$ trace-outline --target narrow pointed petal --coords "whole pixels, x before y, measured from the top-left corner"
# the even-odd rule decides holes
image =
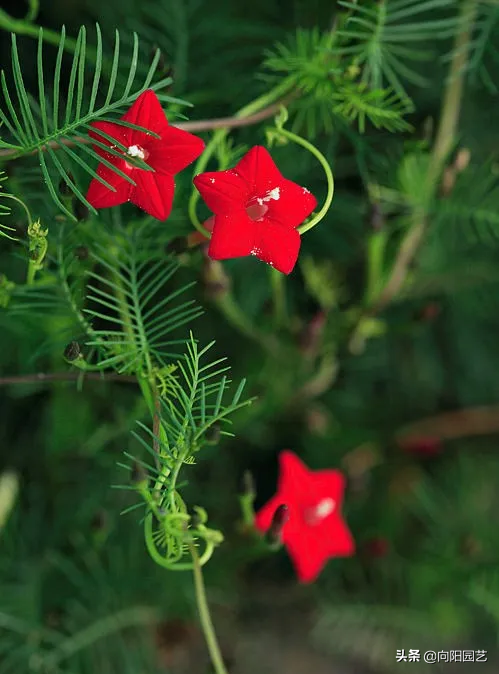
[[[316,579],[324,567],[329,556],[326,544],[316,537],[311,535],[305,530],[301,530],[297,535],[289,536],[287,530],[283,539],[296,571],[299,580],[303,583],[311,583]]]
[[[334,525],[329,526],[331,533],[328,540],[328,550],[327,552],[329,557],[337,557],[350,556],[354,554],[356,549],[355,542],[351,533],[347,526],[341,518],[336,516],[335,518]]]
[[[337,503],[342,503],[346,480],[344,475],[340,471],[332,469],[327,470],[317,471],[314,475],[314,482],[315,488],[318,494],[324,494],[333,497]]]
[[[93,207],[97,209],[115,206],[127,202],[130,198],[131,193],[133,189],[133,185],[104,165],[100,164],[96,173],[114,187],[116,191],[111,190],[96,179],[92,180],[87,191],[86,198]]]
[[[218,215],[223,215],[238,210],[243,210],[249,197],[250,191],[244,181],[232,170],[217,172],[205,172],[194,177],[193,182],[209,209],[214,213]]]
[[[279,455],[279,467],[278,492],[286,492],[295,495],[298,491],[305,483],[310,481],[310,472],[308,468],[296,454],[289,450],[282,450]]]
[[[157,96],[153,90],[149,89],[141,94],[122,118],[123,120],[143,127],[160,135],[166,132],[168,126],[168,122],[165,113]],[[132,130],[131,139],[140,145],[140,141],[146,138],[155,138],[141,132]]]
[[[208,256],[215,260],[219,260],[246,256],[251,254],[254,248],[256,231],[255,224],[246,214],[243,210],[229,215],[217,215],[214,222],[213,231],[208,251]]]
[[[137,185],[132,192],[131,201],[137,206],[145,211],[152,216],[162,221],[167,219],[171,212],[174,193],[174,181],[172,176],[168,175],[160,175],[156,173],[146,171],[136,170],[133,174],[133,178]]]
[[[196,159],[200,156],[205,146],[204,142],[201,138],[182,130],[170,126],[161,134],[161,142],[151,142],[148,146],[150,154],[146,162],[155,169],[159,174],[169,174],[173,175],[183,170]]]
[[[290,227],[296,228],[308,217],[317,206],[317,200],[308,190],[291,181],[284,179],[279,190],[279,195],[277,199],[270,199],[266,202],[269,209],[268,213],[269,217],[278,221]]]
[[[247,152],[233,170],[243,179],[250,189],[262,195],[280,186],[284,180],[283,176],[278,169],[268,151],[262,146],[255,146]]]
[[[301,243],[301,238],[299,232],[295,229],[265,219],[264,222],[258,229],[256,254],[259,259],[269,264],[279,271],[285,274],[289,274],[293,269],[297,260]]]

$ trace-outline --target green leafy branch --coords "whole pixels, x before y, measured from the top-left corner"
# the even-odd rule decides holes
[[[152,430],[138,421],[142,433],[132,433],[153,460],[145,461],[126,453],[136,467],[134,478],[134,487],[142,497],[147,509],[144,526],[147,547],[154,561],[168,569],[185,570],[193,567],[189,546],[203,540],[205,547],[198,564],[204,565],[211,556],[216,545],[222,543],[223,537],[221,533],[206,526],[208,514],[200,507],[196,505],[190,513],[179,492],[179,478],[183,464],[192,464],[203,446],[217,442],[219,437],[234,435],[226,428],[230,423],[229,416],[253,401],[241,399],[245,383],[243,379],[232,395],[227,399],[230,382],[226,375],[229,369],[222,358],[203,364],[203,359],[213,346],[214,341],[200,350],[191,332],[184,359],[177,361],[175,370],[171,367],[165,378],[164,392],[157,416],[157,428]],[[136,508],[143,504],[136,504],[127,510]],[[191,561],[183,560],[187,554]]]
[[[119,94],[116,89],[120,60],[120,35],[116,30],[113,56],[106,92],[102,93],[103,77],[103,43],[100,27],[96,24],[97,45],[92,67],[91,87],[87,89],[89,71],[86,30],[83,25],[78,34],[71,64],[65,105],[63,105],[60,85],[65,47],[67,40],[64,26],[61,32],[51,85],[52,93],[48,94],[46,87],[47,76],[44,65],[43,29],[39,28],[36,66],[38,85],[38,98],[34,98],[26,89],[18,52],[16,35],[12,33],[12,64],[13,86],[8,84],[5,73],[1,72],[1,88],[5,101],[0,110],[0,119],[8,132],[8,139],[0,139],[0,148],[14,151],[13,158],[37,152],[43,178],[54,201],[63,212],[74,220],[74,214],[60,198],[48,162],[73,195],[92,212],[97,212],[86,199],[65,165],[65,159],[74,162],[89,176],[95,178],[114,191],[115,189],[96,173],[94,166],[99,161],[132,184],[133,180],[111,162],[102,157],[79,134],[88,132],[93,120],[110,121],[109,114],[122,112],[147,88],[158,90],[172,82],[168,77],[152,82],[161,56],[157,51],[144,79],[135,84],[139,55],[139,40],[135,33],[124,89]],[[112,155],[120,157],[127,149],[113,138],[113,148],[108,147],[100,140],[93,144],[104,149]],[[142,127],[112,118],[113,122],[149,133],[153,133]],[[143,169],[152,170],[144,162],[134,159]],[[61,160],[55,153],[54,142],[63,155]],[[103,139],[110,140],[103,132]],[[171,100],[163,95],[162,100]]]

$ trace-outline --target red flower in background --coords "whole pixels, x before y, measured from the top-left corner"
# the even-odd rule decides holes
[[[306,189],[284,178],[277,168],[269,153],[264,147],[256,146],[249,151],[232,170],[202,173],[194,178],[194,183],[208,207],[214,213],[213,230],[208,253],[211,258],[217,260],[254,255],[287,275],[291,272],[297,260],[301,241],[297,228],[317,206],[316,198]]]
[[[91,138],[111,147],[113,142],[99,134],[99,130],[125,146],[129,157],[137,157],[145,161],[155,171],[148,171],[127,162],[127,154],[122,158],[111,154],[99,146],[94,146],[98,154],[134,180],[135,186],[103,163],[99,164],[97,174],[116,189],[113,191],[94,178],[90,184],[86,197],[90,204],[97,208],[112,207],[129,201],[159,220],[165,220],[171,212],[174,192],[174,175],[182,170],[197,158],[203,150],[204,142],[198,137],[169,125],[167,118],[155,93],[151,90],[146,90],[137,99],[129,110],[121,119],[145,128],[158,134],[160,138],[112,122],[98,121],[92,124],[95,131],[88,132]]]
[[[432,456],[438,454],[443,448],[442,442],[438,437],[432,436],[410,436],[398,439],[398,444],[401,449],[407,452],[424,456]]]
[[[329,558],[352,555],[355,550],[354,540],[340,513],[345,483],[345,477],[337,470],[310,471],[293,452],[287,450],[280,453],[280,472],[277,494],[256,514],[255,523],[258,530],[267,532],[272,523],[275,512],[280,505],[284,504],[288,507],[289,519],[282,528],[282,542],[286,546],[295,566],[299,580],[305,583],[315,580]]]

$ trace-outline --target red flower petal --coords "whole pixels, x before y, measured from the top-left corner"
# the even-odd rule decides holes
[[[279,199],[269,199],[266,203],[269,209],[268,216],[290,227],[296,228],[310,215],[317,205],[317,200],[308,190],[291,181],[284,179],[279,191]]]
[[[223,215],[236,210],[244,210],[250,194],[250,189],[242,179],[236,174],[234,170],[228,170],[219,172],[205,172],[194,177],[193,182],[209,209],[214,213],[218,215]]]
[[[160,135],[167,131],[168,123],[165,113],[157,96],[153,90],[149,89],[141,94],[122,118],[123,120],[143,127]],[[142,132],[131,130],[131,139],[140,145],[140,141],[148,138],[154,140],[154,137],[148,136]]]
[[[310,471],[298,456],[290,450],[282,450],[279,455],[279,471],[278,490],[281,491],[286,487],[290,492],[294,492],[300,488],[306,482],[310,482]]]
[[[174,193],[174,181],[172,175],[162,175],[155,173],[142,170],[135,170],[132,175],[136,185],[132,193],[131,201],[140,208],[159,220],[165,220],[170,214],[172,206]]]
[[[262,223],[258,222],[256,244],[256,256],[261,260],[269,264],[279,271],[285,274],[289,274],[293,269],[297,260],[301,243],[301,238],[299,232],[295,229],[284,226],[279,223],[265,219]]]
[[[270,500],[255,516],[255,526],[261,531],[266,531],[271,524],[276,508],[281,504],[287,504],[290,520],[283,526],[282,539],[291,557],[300,581],[308,583],[315,579],[329,558],[354,554],[355,546],[351,533],[341,517],[341,503],[345,481],[341,473],[335,470],[311,471],[290,450],[280,454],[280,474],[277,493]]]
[[[97,174],[114,187],[116,191],[111,190],[96,179],[91,180],[86,196],[87,201],[96,209],[110,207],[119,205],[128,201],[134,187],[133,185],[104,165],[100,164],[97,169]]]
[[[285,180],[275,164],[269,152],[263,146],[255,146],[249,150],[239,162],[233,170],[245,181],[249,189],[263,195],[271,190],[281,186],[284,180]]]
[[[312,532],[304,532],[301,528],[295,532],[291,532],[288,528],[287,537],[283,536],[283,541],[289,553],[296,571],[299,580],[303,583],[309,583],[314,581],[321,572],[330,556],[327,543],[324,539],[324,533],[321,531],[322,537],[313,535]]]
[[[336,516],[333,529],[331,526],[331,536],[328,548],[328,557],[339,557],[350,556],[354,554],[356,548],[354,539],[350,531],[342,519]]]
[[[229,215],[216,215],[209,247],[208,254],[212,259],[217,260],[246,256],[250,254],[255,246],[256,227],[254,222],[248,217],[244,211],[240,211]]]
[[[130,145],[130,139],[131,129],[125,127],[111,122],[101,121],[96,121],[91,124],[93,130],[89,130],[89,137],[109,146],[113,144],[97,132],[100,130],[114,138],[126,147]],[[113,162],[122,161],[114,155],[107,152],[95,144],[94,146],[95,151],[101,156]]]
[[[150,154],[146,162],[159,173],[174,175],[185,168],[200,156],[205,146],[204,141],[200,138],[183,130],[170,126],[162,133],[161,142],[154,143],[150,143],[148,147]]]

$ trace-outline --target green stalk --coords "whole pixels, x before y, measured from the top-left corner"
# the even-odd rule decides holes
[[[293,133],[282,128],[278,128],[276,132],[308,150],[319,162],[324,170],[327,183],[327,194],[323,205],[319,212],[310,220],[298,228],[299,234],[303,234],[318,224],[324,217],[328,211],[333,199],[334,193],[334,177],[330,165],[322,153],[313,145],[308,141],[301,137]]]
[[[282,326],[286,323],[287,316],[286,305],[286,298],[284,280],[284,275],[273,267],[270,267],[270,274],[273,300],[274,312],[274,319],[276,327],[278,328]]]
[[[189,543],[190,550],[193,560],[193,571],[195,587],[195,593],[200,622],[208,649],[215,674],[228,674],[223,659],[212,620],[207,600],[205,587],[201,564],[195,546],[191,540]]]
[[[477,0],[465,0],[462,5],[459,24],[461,28],[456,36],[448,79],[444,94],[440,118],[427,176],[428,204],[431,203],[439,187],[441,173],[448,156],[455,142],[461,106],[468,58],[478,6]],[[406,279],[409,268],[421,244],[427,228],[427,208],[422,208],[413,213],[413,223],[402,242],[387,282],[381,291],[375,303],[371,306],[370,313],[376,313],[383,309],[401,289]]]

